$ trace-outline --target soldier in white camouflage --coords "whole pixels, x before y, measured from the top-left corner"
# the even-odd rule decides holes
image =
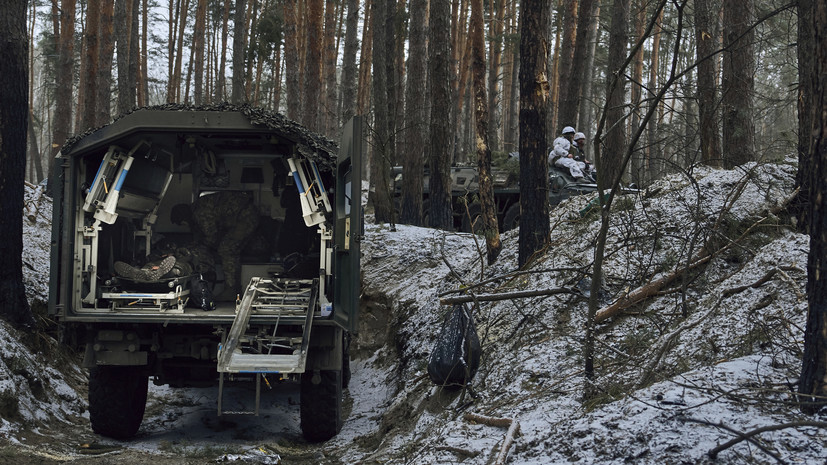
[[[201,196],[191,205],[180,204],[173,207],[171,214],[171,221],[176,224],[188,223],[193,235],[193,241],[198,247],[193,251],[193,262],[196,271],[207,276],[214,275],[214,263],[210,263],[212,254],[220,258],[225,278],[224,289],[221,295],[217,296],[215,300],[233,300],[241,291],[240,274],[240,256],[245,244],[255,230],[260,220],[259,212],[248,193],[237,191],[219,191]]]

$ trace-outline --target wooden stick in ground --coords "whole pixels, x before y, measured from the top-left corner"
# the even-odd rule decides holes
[[[514,419],[508,418],[489,417],[472,413],[468,413],[463,416],[466,421],[470,421],[496,427],[508,427],[503,443],[495,460],[493,465],[504,465],[506,461],[507,455],[513,443],[516,436],[519,432],[519,422]]]

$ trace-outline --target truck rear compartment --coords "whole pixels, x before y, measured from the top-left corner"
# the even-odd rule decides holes
[[[348,331],[354,330],[358,309],[358,235],[361,229],[361,208],[357,205],[359,165],[352,156],[337,157],[326,141],[272,115],[277,127],[251,123],[249,116],[235,111],[158,111],[136,112],[79,140],[60,160],[59,178],[62,187],[54,222],[50,308],[64,324],[67,342],[84,350],[84,366],[90,369],[90,418],[95,432],[117,438],[131,437],[139,427],[146,398],[146,381],[180,387],[218,385],[219,397],[218,413],[257,413],[260,384],[290,380],[301,383],[302,432],[309,440],[324,440],[336,434],[341,426],[341,391],[348,378],[346,371]],[[245,211],[254,211],[243,239],[228,233],[218,243],[205,243],[189,222],[175,221],[177,205],[193,206],[208,195],[213,199],[230,191],[245,199]],[[221,401],[225,381],[249,379],[257,383],[256,406],[253,412],[223,412]],[[205,215],[222,216],[226,211],[217,209]],[[236,204],[227,204],[226,215],[233,214]],[[228,260],[228,249],[238,261]]]

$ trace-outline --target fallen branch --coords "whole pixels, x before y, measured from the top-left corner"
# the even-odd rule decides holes
[[[659,346],[658,350],[654,352],[654,356],[650,357],[645,370],[643,371],[638,379],[636,386],[640,388],[646,384],[665,353],[666,353],[673,341],[684,332],[696,326],[711,314],[716,311],[721,304],[726,298],[735,294],[751,288],[758,288],[770,280],[777,273],[782,271],[778,268],[774,268],[766,273],[760,279],[753,283],[723,290],[716,302],[709,310],[691,320],[686,321],[680,326],[667,335],[661,338],[663,342]]]
[[[786,463],[779,455],[762,444],[750,435],[741,432],[720,422],[718,423],[713,423],[708,421],[696,419],[688,417],[684,417],[683,420],[686,421],[712,426],[726,430],[738,436],[739,441],[744,440],[748,441],[752,444],[772,457],[779,463]],[[714,456],[710,455],[710,457],[714,458]],[[711,450],[708,454],[712,453]]]
[[[463,288],[447,290],[437,295],[441,297],[452,294],[465,292],[499,280],[512,279],[516,277],[528,274],[536,274],[558,272],[576,272],[587,276],[591,274],[581,268],[571,267],[564,267],[560,268],[555,268],[535,270],[519,270],[500,275],[495,276],[467,286]]]
[[[493,465],[501,465],[505,464],[508,452],[513,444],[514,439],[519,432],[519,422],[515,419],[490,417],[472,413],[468,413],[463,416],[466,421],[470,421],[496,427],[508,427],[503,443],[495,460]]]
[[[489,294],[480,294],[440,298],[440,305],[446,305],[476,301],[498,301],[529,297],[546,296],[560,294],[581,294],[578,290],[571,288],[553,288],[549,289],[509,292],[507,293]]]
[[[473,451],[456,447],[450,446],[439,446],[434,449],[440,451],[446,451],[451,452],[457,455],[463,456],[469,458],[474,458],[479,455],[479,451]]]
[[[685,273],[699,266],[708,262],[713,256],[709,255],[700,258],[685,267],[663,276],[640,287],[632,291],[603,308],[597,311],[595,315],[595,322],[600,323],[617,314],[621,311],[642,301],[660,292],[662,288],[666,286],[676,279],[680,277]]]
[[[726,443],[719,445],[707,453],[710,458],[715,459],[720,452],[744,440],[750,440],[751,437],[764,432],[804,426],[811,426],[824,429],[827,429],[827,422],[811,421],[800,421],[794,422],[767,426],[756,429],[746,433],[738,433],[738,437],[734,438]]]
[[[636,289],[596,312],[595,317],[595,323],[600,323],[626,309],[660,292],[662,288],[689,271],[707,262],[715,256],[725,251],[745,237],[769,217],[761,217],[751,225],[738,237],[716,250],[709,250],[712,241],[708,240],[701,248],[693,261],[684,267]],[[798,189],[768,211],[773,215],[777,214],[785,208],[798,192]],[[712,230],[716,231],[724,212],[728,211],[729,207],[725,207]],[[743,189],[743,186],[739,186],[738,196]],[[730,206],[734,203],[734,199],[729,202]]]

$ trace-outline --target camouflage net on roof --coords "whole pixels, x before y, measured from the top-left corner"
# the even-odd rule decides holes
[[[244,104],[236,105],[224,102],[218,104],[197,106],[185,104],[168,104],[136,108],[115,118],[113,122],[118,120],[129,114],[139,111],[149,110],[176,111],[199,111],[238,112],[248,117],[251,123],[265,126],[296,142],[298,152],[303,156],[316,162],[320,170],[329,171],[334,170],[338,147],[337,143],[320,134],[314,133],[298,123],[285,117],[279,113]],[[90,129],[83,133],[68,139],[62,148],[62,153],[68,153],[78,141],[106,126]]]

